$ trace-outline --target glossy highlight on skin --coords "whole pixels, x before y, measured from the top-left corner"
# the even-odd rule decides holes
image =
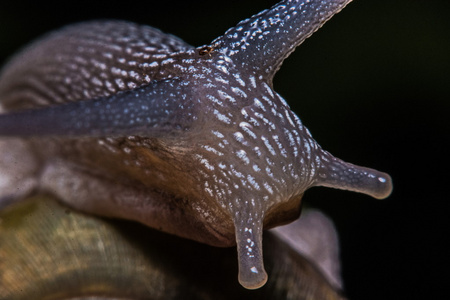
[[[21,141],[4,139],[2,146],[9,151],[19,150],[33,161],[27,168],[17,169],[11,174],[10,182],[17,178],[31,182],[26,190],[2,196],[16,198],[33,190],[50,191],[70,206],[89,213],[134,220],[166,232],[216,246],[237,245],[240,283],[251,290],[260,287],[268,280],[263,263],[262,230],[295,220],[299,215],[302,194],[312,186],[325,186],[364,193],[379,199],[386,198],[392,191],[390,175],[342,161],[321,148],[283,98],[273,90],[273,77],[286,57],[302,42],[348,4],[350,0],[306,1],[283,1],[269,9],[241,22],[207,45],[195,48],[177,38],[150,27],[119,21],[90,22],[69,26],[53,33],[31,45],[6,65],[0,77],[0,101],[3,113],[0,117],[0,136],[25,139]]]

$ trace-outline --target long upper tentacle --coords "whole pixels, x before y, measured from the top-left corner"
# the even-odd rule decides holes
[[[236,26],[231,28],[222,36],[212,42],[212,46],[220,48],[233,58],[236,63],[244,65],[248,68],[252,68],[260,74],[264,76],[266,80],[271,81],[274,75],[280,67],[283,61],[294,49],[319,28],[335,14],[345,7],[352,0],[287,0],[279,3],[268,10],[265,10],[241,22]]]
[[[173,79],[164,81],[152,83],[144,87],[89,101],[80,101],[38,109],[27,110],[0,115],[0,136],[115,136],[138,135],[149,137],[169,137],[188,130],[192,124],[193,120],[197,118],[193,112],[194,104],[191,100],[179,101],[183,98],[190,99],[190,97],[186,97],[181,80]]]

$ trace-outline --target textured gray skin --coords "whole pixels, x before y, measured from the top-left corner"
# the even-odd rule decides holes
[[[33,44],[18,55],[6,66],[0,78],[0,97],[3,110],[9,113],[0,116],[0,136],[31,137],[20,150],[33,159],[32,167],[13,171],[18,186],[23,179],[36,185],[4,197],[12,198],[33,189],[42,189],[55,194],[71,206],[90,213],[135,220],[167,232],[217,246],[229,246],[237,243],[241,285],[250,288],[261,287],[267,279],[262,260],[262,229],[293,221],[300,214],[300,200],[305,190],[313,186],[326,186],[365,193],[377,198],[386,198],[393,188],[388,174],[343,162],[320,148],[284,100],[272,88],[273,77],[283,61],[294,49],[351,0],[304,1],[284,1],[240,23],[205,47],[194,48],[174,37],[152,28],[118,21],[83,23],[62,29]],[[13,147],[3,146],[5,151],[14,151]],[[10,138],[11,143],[24,143]],[[38,110],[20,110],[45,107]]]

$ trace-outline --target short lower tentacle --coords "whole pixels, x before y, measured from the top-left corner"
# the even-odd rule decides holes
[[[353,191],[366,194],[378,199],[383,199],[389,196],[393,189],[391,177],[387,174],[373,169],[362,167],[345,162],[333,156],[329,153],[322,150],[321,163],[315,179],[314,186],[323,186]]]
[[[235,224],[239,269],[239,274],[238,278],[241,285],[248,289],[258,289],[266,283],[268,277],[264,268],[262,246],[262,240],[263,224],[261,219],[245,216],[241,216],[240,213],[236,214]],[[242,219],[241,217],[245,217],[247,219]]]

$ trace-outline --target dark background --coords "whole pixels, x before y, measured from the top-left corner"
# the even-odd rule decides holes
[[[344,160],[390,173],[394,182],[394,192],[387,200],[375,200],[360,194],[321,188],[312,189],[306,193],[304,199],[309,205],[321,208],[335,221],[340,235],[345,289],[349,299],[431,299],[441,290],[448,290],[445,283],[449,252],[443,242],[449,240],[448,211],[444,206],[450,199],[447,192],[448,155],[450,99],[450,0],[358,0],[351,4],[302,45],[285,63],[275,79],[275,90],[287,100],[322,147]],[[274,4],[278,1],[221,0],[209,1],[99,1],[89,4],[82,4],[78,1],[42,2],[3,1],[0,5],[0,64],[27,42],[50,30],[76,21],[104,18],[124,19],[153,26],[178,36],[194,46],[206,44],[239,21]]]

